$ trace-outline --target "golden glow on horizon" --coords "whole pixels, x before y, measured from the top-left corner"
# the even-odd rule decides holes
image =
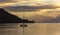
[[[55,4],[56,6],[60,6],[60,4]]]
[[[41,14],[47,11],[47,9],[41,9],[43,10],[38,10],[36,13],[36,14],[41,15],[43,15]]]

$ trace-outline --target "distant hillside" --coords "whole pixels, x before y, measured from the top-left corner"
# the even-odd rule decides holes
[[[60,23],[60,16],[59,16],[55,18],[50,17],[46,16],[38,15],[36,15],[31,17],[28,19],[35,21],[37,23]]]

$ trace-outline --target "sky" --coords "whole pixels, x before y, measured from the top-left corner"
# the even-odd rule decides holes
[[[0,2],[2,2],[2,3],[0,3],[0,5],[2,7],[6,6],[7,7],[7,6],[13,6],[14,7],[15,6],[18,6],[14,8],[10,8],[8,7],[8,8],[5,8],[6,11],[9,11],[11,14],[17,15],[19,17],[23,18],[23,13],[25,16],[24,17],[29,19],[31,16],[36,16],[36,15],[43,15],[44,17],[46,15],[48,16],[47,11],[49,11],[49,9],[50,7],[54,8],[55,4],[56,6],[60,6],[60,0],[25,0],[23,1],[21,0],[21,1],[20,0],[2,0],[2,1],[0,0]],[[21,12],[20,11],[18,12],[16,10],[20,10],[21,9],[21,7],[17,7],[23,5],[24,6],[42,5],[42,9],[41,8],[36,11],[34,11],[32,12],[32,11],[28,12],[27,11],[26,12]],[[52,6],[51,5],[47,7],[47,6],[44,5],[49,5],[50,4],[54,5],[54,6]],[[25,9],[22,7],[22,10],[24,9],[24,11],[28,9],[29,10],[29,8]],[[58,9],[53,9],[51,11],[55,12],[53,10],[58,10]],[[12,2],[12,1],[17,1],[17,2]],[[59,11],[60,11],[60,8],[59,8]],[[16,11],[15,13],[14,11]],[[44,15],[43,13],[45,13]],[[46,8],[48,8],[46,9]],[[15,10],[13,11],[13,10]],[[26,8],[26,7],[25,7]],[[44,9],[45,8],[45,9]],[[34,9],[33,9],[34,10]],[[57,11],[56,11],[57,12]],[[53,14],[54,14],[54,13]],[[27,14],[28,14],[28,15]]]
[[[21,3],[25,5],[34,4],[55,4],[59,6],[60,6],[60,0],[25,0],[21,2],[21,0],[4,0],[0,0],[0,3],[4,4],[5,3],[9,4],[8,3],[8,2],[12,3],[15,2],[15,3],[13,4],[16,5],[21,5]],[[17,1],[16,3],[15,1],[16,1]],[[12,4],[10,4],[10,5],[11,5]]]
[[[33,5],[33,4],[41,4],[41,5],[44,4],[45,6],[46,4],[54,4],[60,6],[60,0],[24,0],[23,2],[22,0],[20,1],[20,0],[0,0],[0,2],[1,3],[0,6],[2,7],[3,6],[4,7],[4,6],[18,6],[23,4],[23,5],[31,5],[31,4]],[[14,1],[17,1],[17,2],[14,2]],[[10,3],[7,3],[10,2]],[[12,1],[13,1],[13,2]],[[2,2],[2,3],[1,2]],[[14,3],[13,3],[14,2]]]
[[[44,4],[45,6],[46,4],[55,4],[55,5],[59,5],[60,4],[60,0],[30,0],[30,1],[26,1],[24,3],[29,5],[28,3],[32,3],[32,4]],[[20,1],[18,2],[20,4]],[[22,3],[23,3],[23,2]]]

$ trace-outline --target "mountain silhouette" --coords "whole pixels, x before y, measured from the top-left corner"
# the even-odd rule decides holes
[[[35,21],[35,23],[52,23],[56,21],[54,21],[55,19],[54,18],[46,16],[38,15],[33,15],[35,16],[31,16],[31,17],[27,19]]]
[[[53,22],[60,23],[60,15],[58,15],[53,21],[52,19]]]
[[[35,23],[60,23],[60,15],[55,18],[50,17],[41,15],[36,15],[32,16],[28,19],[35,21]]]
[[[23,19],[22,19],[16,16],[9,13],[2,8],[0,8],[0,23],[34,23],[34,21],[30,21],[26,19],[27,20]]]

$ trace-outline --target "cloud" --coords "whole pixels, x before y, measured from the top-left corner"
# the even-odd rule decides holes
[[[42,10],[40,9],[53,9],[58,8],[53,5],[45,5],[43,6],[12,6],[4,7],[4,9],[11,11],[15,12],[13,11],[17,12],[31,12],[39,10],[38,9]]]
[[[16,2],[16,0],[15,1],[13,0],[0,0],[0,3],[11,2]]]
[[[26,6],[15,6],[11,7],[5,7],[4,10],[5,8],[10,11],[21,12],[28,12],[35,11],[39,9],[38,7]]]

